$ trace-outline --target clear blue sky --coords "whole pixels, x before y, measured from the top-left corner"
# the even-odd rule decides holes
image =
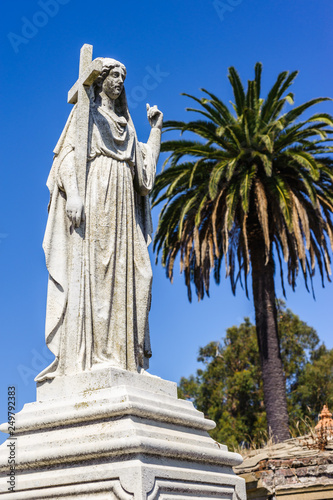
[[[47,276],[41,244],[47,217],[48,191],[45,184],[52,161],[52,153],[72,105],[67,104],[67,92],[77,78],[79,50],[85,42],[94,45],[94,56],[114,57],[126,64],[128,76],[125,84],[133,118],[140,140],[146,141],[149,131],[144,103],[157,104],[164,113],[166,119],[188,119],[184,109],[190,102],[179,94],[185,92],[199,95],[199,87],[206,87],[227,101],[232,98],[227,77],[227,69],[231,64],[238,69],[243,80],[252,78],[255,61],[263,62],[263,92],[271,87],[279,71],[299,69],[300,73],[293,88],[297,104],[318,96],[330,96],[332,87],[332,0],[292,0],[221,0],[219,4],[209,0],[122,1],[117,2],[74,0],[19,0],[5,3],[2,8],[1,50],[1,105],[2,109],[1,132],[2,143],[0,189],[0,306],[1,310],[0,385],[0,422],[6,421],[7,385],[16,385],[18,393],[18,410],[27,402],[35,400],[34,374],[50,362],[44,346],[44,328]],[[150,320],[153,354],[150,373],[175,381],[196,371],[198,347],[223,336],[227,327],[241,322],[244,316],[254,317],[252,301],[247,300],[241,288],[233,298],[228,281],[211,288],[211,299],[189,304],[182,276],[176,276],[172,286],[166,278],[164,269],[153,265],[154,277],[153,300]],[[304,320],[317,329],[319,335],[328,347],[333,347],[331,313],[333,306],[333,284],[328,284],[324,290],[316,281],[316,301],[306,292],[300,278],[296,293],[287,289],[287,305]],[[317,108],[333,113],[333,103]],[[277,280],[277,296],[283,295]],[[158,213],[157,209],[154,213],[155,227]]]

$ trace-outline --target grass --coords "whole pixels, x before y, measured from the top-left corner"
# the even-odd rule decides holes
[[[289,428],[290,434],[290,438],[299,440],[299,444],[308,448],[324,452],[329,442],[333,441],[333,433],[329,431],[326,427],[322,427],[318,433],[315,429],[315,421],[307,416],[306,417],[295,421],[291,421]],[[251,456],[262,453],[263,449],[268,450],[275,444],[271,435],[266,431],[260,431],[256,437],[247,436],[247,441],[240,445],[234,447],[234,451],[242,455],[244,459],[251,455]]]

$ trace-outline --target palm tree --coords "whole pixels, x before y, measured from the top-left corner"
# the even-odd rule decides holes
[[[282,114],[286,103],[293,104],[293,94],[288,90],[298,73],[281,72],[265,100],[260,97],[262,64],[256,63],[254,80],[248,82],[246,94],[236,70],[230,66],[228,75],[234,94],[233,112],[212,93],[202,88],[204,95],[201,99],[184,93],[200,105],[199,109],[186,109],[200,114],[204,119],[189,122],[167,121],[164,129],[193,133],[189,140],[172,140],[162,143],[162,151],[171,153],[166,162],[169,166],[158,175],[152,197],[154,205],[164,201],[154,242],[154,249],[161,254],[168,278],[172,280],[175,260],[179,255],[181,270],[184,274],[190,301],[192,282],[199,299],[209,294],[210,273],[213,269],[216,283],[220,283],[221,262],[225,260],[226,274],[230,279],[233,294],[238,282],[248,292],[247,278],[251,271],[257,334],[263,378],[265,403],[269,429],[274,439],[279,442],[289,437],[285,382],[279,344],[274,280],[276,260],[278,264],[284,293],[284,270],[287,270],[287,280],[294,291],[299,270],[304,276],[306,287],[311,284],[317,262],[323,284],[326,275],[329,281],[330,268],[329,241],[333,249],[333,225],[331,219],[333,208],[333,160],[326,155],[333,151],[329,143],[333,118],[326,113],[319,113],[301,121],[297,121],[307,109],[330,98],[319,98],[311,100]]]

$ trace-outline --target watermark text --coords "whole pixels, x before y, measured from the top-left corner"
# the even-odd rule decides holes
[[[237,6],[241,4],[244,0],[213,0],[213,6],[219,17],[221,21],[225,21],[225,14],[233,12]]]
[[[150,66],[146,66],[146,73],[142,81],[141,85],[134,86],[133,88],[128,91],[126,91],[128,104],[130,108],[136,108],[138,104],[146,99],[149,91],[156,89],[163,80],[171,74],[165,71],[162,71],[159,64],[157,64],[154,69]]]
[[[8,470],[7,474],[8,478],[7,482],[8,486],[8,491],[15,492],[16,480],[16,446],[15,427],[16,423],[15,420],[16,398],[16,390],[15,386],[8,386],[8,433],[11,434],[7,444],[8,450]]]
[[[60,6],[68,4],[71,0],[39,0],[38,3],[40,10],[38,10],[29,18],[25,16],[21,17],[22,24],[20,33],[8,32],[7,37],[15,53],[18,53],[21,45],[25,45],[38,34],[39,30],[47,25],[50,19],[56,16],[60,10]]]

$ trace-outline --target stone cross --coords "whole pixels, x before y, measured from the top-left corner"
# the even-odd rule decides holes
[[[92,56],[93,46],[88,44],[84,44],[80,51],[79,78],[68,93],[68,102],[72,104],[77,103],[76,134],[76,147],[75,151],[76,159],[76,168],[79,193],[83,200],[85,199],[86,175],[87,154],[88,140],[89,112],[89,98],[87,92],[89,87],[101,73],[103,64],[101,60],[96,60],[92,61]]]
[[[76,118],[75,157],[78,191],[84,203],[85,197],[87,173],[88,138],[90,103],[87,91],[89,87],[101,73],[103,64],[102,60],[98,59],[92,61],[92,53],[93,49],[92,45],[84,44],[81,49],[80,54],[79,77],[68,93],[68,102],[77,105]],[[80,227],[75,229],[72,234],[73,242],[73,253],[71,261],[71,271],[68,301],[68,334],[66,340],[66,345],[65,354],[67,366],[71,366],[74,373],[76,369],[77,350],[80,343],[80,337],[81,333],[78,327],[78,319],[82,311],[83,304],[80,303],[80,286],[82,286],[82,262],[83,242],[85,231],[85,224],[82,220]]]

